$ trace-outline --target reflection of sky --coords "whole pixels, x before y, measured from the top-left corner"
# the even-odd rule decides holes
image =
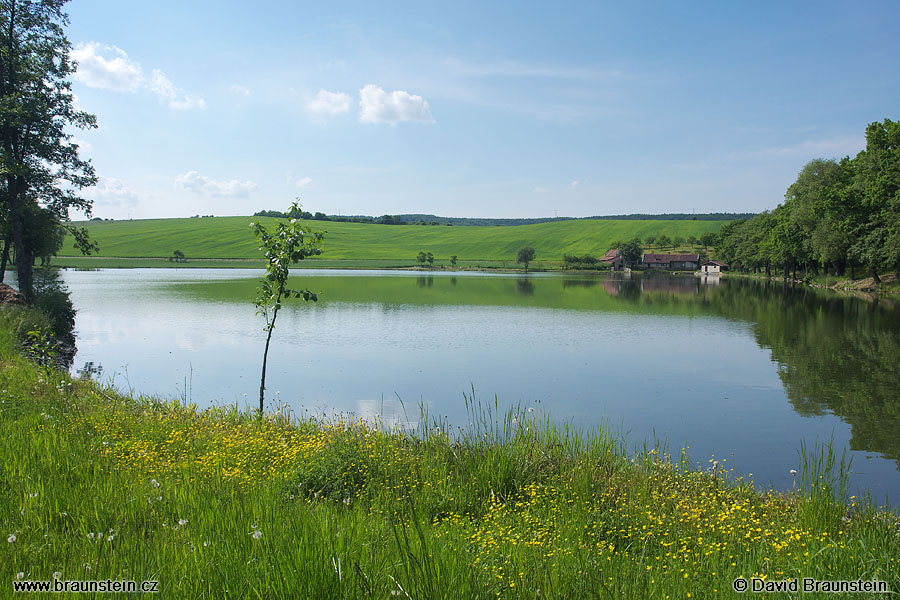
[[[287,402],[299,414],[351,414],[371,420],[377,415],[389,426],[417,426],[423,406],[432,418],[445,418],[454,426],[472,421],[465,408],[464,393],[493,406],[495,396],[502,410],[515,405],[537,406],[557,419],[588,427],[606,424],[621,429],[632,446],[657,437],[666,439],[673,455],[685,444],[697,462],[715,455],[761,482],[790,488],[789,469],[797,467],[799,440],[834,440],[843,447],[849,444],[850,428],[833,416],[801,417],[790,406],[769,351],[759,348],[749,325],[711,317],[680,317],[523,307],[394,305],[335,303],[324,305],[290,304],[280,313],[269,356],[267,398]],[[265,331],[250,299],[246,304],[191,300],[172,293],[159,283],[204,278],[248,277],[247,271],[147,270],[124,271],[65,272],[77,309],[78,351],[75,368],[89,361],[99,363],[120,388],[166,397],[186,397],[200,405],[221,404],[256,405]],[[874,489],[900,490],[894,463],[855,452],[865,471],[856,479]]]

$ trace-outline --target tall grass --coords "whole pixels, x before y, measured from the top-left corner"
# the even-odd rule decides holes
[[[525,409],[497,414],[497,404],[466,396],[472,425],[459,428],[431,420],[414,432],[347,420],[295,419],[285,410],[259,417],[230,408],[200,410],[185,403],[125,397],[98,385],[35,367],[17,354],[8,312],[0,312],[0,539],[0,596],[10,596],[14,579],[106,579],[159,580],[163,598],[497,598],[706,598],[729,593],[735,577],[879,579],[900,591],[898,514],[842,496],[842,463],[827,445],[804,449],[800,487],[789,495],[761,490],[717,468],[700,472],[683,452],[672,458],[660,444],[629,454],[622,441],[603,430],[581,430]]]

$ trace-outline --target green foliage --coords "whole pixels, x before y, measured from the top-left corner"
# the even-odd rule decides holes
[[[590,255],[577,256],[566,254],[563,257],[564,268],[577,270],[582,269],[598,269],[600,261],[598,258]]]
[[[672,245],[672,240],[665,234],[660,234],[656,239],[656,243],[659,247],[664,248]]]
[[[47,258],[58,249],[61,238],[61,223],[69,220],[69,210],[73,208],[89,213],[92,201],[77,196],[81,189],[95,184],[97,178],[89,161],[80,158],[71,132],[72,128],[89,129],[96,127],[95,116],[76,109],[68,78],[76,69],[69,57],[70,44],[63,32],[69,18],[61,11],[65,0],[49,0],[41,2],[5,2],[0,5],[0,127],[0,168],[3,174],[0,208],[6,228],[4,234],[14,245],[19,286],[28,303],[34,300],[32,269],[35,257]],[[80,232],[75,230],[72,235],[79,241]]]
[[[255,300],[257,313],[265,317],[267,336],[263,359],[260,388],[260,415],[263,411],[266,369],[268,350],[278,313],[284,300],[291,298],[316,301],[318,295],[307,289],[293,289],[288,287],[288,279],[291,265],[301,260],[321,254],[320,246],[324,236],[322,232],[314,232],[294,217],[288,221],[278,221],[272,233],[259,221],[253,220],[250,224],[259,243],[259,250],[263,252],[265,257],[265,275],[260,281]],[[288,214],[297,214],[300,209],[298,203],[294,201]]]
[[[642,258],[643,250],[639,238],[635,238],[629,242],[623,244],[618,247],[620,254],[627,265],[633,267],[640,262]]]
[[[429,266],[433,266],[434,264],[434,257],[433,253],[429,252],[428,252],[426,256],[426,259],[429,264]]]
[[[787,278],[800,268],[818,273],[820,268],[842,275],[846,267],[865,266],[877,285],[880,281],[879,271],[892,268],[900,272],[900,175],[900,123],[885,119],[884,123],[871,123],[866,130],[866,148],[854,158],[845,158],[840,161],[817,159],[808,163],[785,193],[785,202],[770,213],[764,213],[745,221],[737,221],[723,228],[716,246],[719,257],[739,268],[770,273],[771,267],[781,269]]]
[[[457,265],[457,259],[458,259],[457,255],[451,255],[450,260],[451,266],[455,266],[454,267]]]
[[[535,256],[535,249],[531,246],[525,246],[518,249],[516,256],[516,262],[520,264],[524,264],[525,271],[527,271],[529,263],[534,260]]]
[[[168,258],[170,262],[187,262],[185,255],[181,250],[174,250],[172,256]]]

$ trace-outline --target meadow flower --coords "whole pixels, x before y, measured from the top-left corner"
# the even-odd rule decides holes
[[[57,571],[53,573],[52,578],[55,580],[60,578],[61,576],[61,572],[59,571]]]
[[[185,519],[181,519],[177,522],[179,526],[183,526],[187,524],[188,522],[189,521]]]
[[[24,577],[24,572],[18,572],[16,575],[16,579],[18,580],[22,580]]]
[[[16,536],[14,533],[10,533],[7,539],[8,544],[9,543],[13,543],[16,542]]]
[[[153,487],[158,488],[160,487],[160,483],[155,479],[151,479],[150,482]]]

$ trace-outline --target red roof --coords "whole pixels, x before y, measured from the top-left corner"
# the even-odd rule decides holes
[[[613,262],[619,258],[619,249],[612,249],[607,251],[605,255],[600,259],[600,262]]]

